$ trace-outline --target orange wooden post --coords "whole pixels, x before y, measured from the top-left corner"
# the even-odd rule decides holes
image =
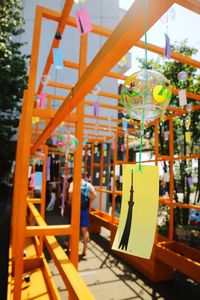
[[[17,157],[18,161],[16,163],[16,177],[18,176],[20,178],[19,183],[19,190],[17,202],[17,209],[14,213],[21,217],[16,217],[15,229],[13,227],[13,233],[14,243],[16,243],[14,262],[14,299],[21,299],[21,288],[23,269],[23,261],[24,239],[26,220],[26,202],[28,183],[28,171],[30,155],[31,138],[32,124],[32,120],[34,101],[34,92],[36,80],[36,75],[38,58],[39,50],[39,44],[41,28],[42,14],[42,9],[37,7],[36,13],[32,49],[32,53],[30,67],[28,90],[27,95],[24,99],[23,107],[24,106],[22,119],[24,117],[23,128],[24,132],[23,137],[21,141],[21,151]]]
[[[84,98],[79,103],[77,107],[77,111],[78,119],[76,125],[76,136],[78,140],[79,144],[74,156],[74,168],[73,185],[72,206],[72,210],[71,221],[73,230],[73,234],[70,239],[70,247],[71,249],[70,258],[72,262],[77,269],[78,265],[78,249],[79,245],[80,225],[80,190],[81,182],[82,160],[82,155],[83,133],[84,111]],[[79,65],[80,67],[79,73],[79,77],[81,76],[86,67],[87,57],[88,35],[86,34],[80,37],[80,57],[79,59],[80,61]]]

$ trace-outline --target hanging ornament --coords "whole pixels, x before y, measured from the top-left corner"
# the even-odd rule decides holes
[[[185,120],[185,125],[186,129],[190,129],[189,128],[191,124],[191,117],[189,116],[187,116]]]
[[[189,102],[186,106],[186,110],[190,113],[192,110],[192,104],[190,103]]]
[[[69,153],[74,153],[78,146],[78,141],[76,137],[75,136],[68,133],[69,134],[61,135],[58,138],[57,144],[59,151],[66,153],[66,157],[68,154]]]
[[[86,0],[75,0],[73,1],[77,4],[82,4],[86,2]]]
[[[41,80],[42,84],[46,86],[49,82],[50,80],[50,76],[44,74],[44,76],[43,74]]]
[[[144,121],[154,120],[162,115],[166,109],[170,101],[171,97],[171,93],[168,81],[165,76],[161,74],[156,71],[150,70],[142,70],[137,72],[132,75],[127,79],[122,87],[121,94],[122,98],[121,102],[130,118],[133,119],[142,120],[143,110],[145,109]]]
[[[188,80],[188,76],[187,72],[183,71],[179,72],[177,77],[180,83],[181,82],[182,83],[186,82],[187,78]]]
[[[101,89],[99,85],[96,85],[92,90],[92,94],[97,95],[98,95]]]
[[[161,116],[160,119],[163,123],[166,119],[166,115],[165,114]]]
[[[160,21],[164,24],[166,24],[173,21],[175,19],[176,13],[174,8],[173,7],[169,9],[160,19]]]

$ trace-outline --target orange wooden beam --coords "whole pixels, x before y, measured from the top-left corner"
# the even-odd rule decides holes
[[[195,13],[200,14],[200,5],[199,0],[176,0],[175,2],[180,5],[191,11],[193,11]]]
[[[66,22],[68,18],[74,2],[73,0],[66,0],[65,3],[62,13],[62,14],[59,20],[59,24],[58,25],[55,33],[60,31],[61,37],[65,29]],[[48,74],[49,71],[52,63],[52,49],[58,47],[60,43],[60,40],[59,40],[54,37],[53,42],[48,55],[44,70],[42,74],[44,74],[42,75]],[[40,83],[37,94],[38,94],[41,92],[43,85],[41,82]],[[45,10],[43,10],[43,17],[45,13]]]

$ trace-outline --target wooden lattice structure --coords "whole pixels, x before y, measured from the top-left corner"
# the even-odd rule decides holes
[[[68,289],[72,299],[93,299],[92,295],[76,271],[78,264],[78,247],[79,241],[80,189],[83,137],[85,128],[94,128],[94,123],[84,122],[84,106],[93,104],[85,98],[104,76],[116,79],[127,79],[124,75],[110,71],[113,67],[133,45],[144,49],[144,44],[140,39],[144,33],[144,12],[141,0],[136,0],[117,26],[113,31],[100,26],[93,25],[92,32],[108,38],[91,63],[87,66],[88,33],[80,37],[80,53],[78,62],[64,61],[64,67],[77,70],[79,79],[74,86],[57,82],[51,81],[47,85],[68,91],[64,97],[48,94],[46,95],[48,102],[46,108],[34,108],[34,96],[42,91],[43,86],[42,81],[36,91],[36,79],[38,63],[41,28],[43,18],[57,22],[57,32],[63,33],[66,26],[76,27],[75,19],[69,15],[74,1],[70,0],[65,2],[62,14],[40,6],[36,9],[28,88],[24,93],[22,114],[20,122],[16,161],[12,226],[12,235],[9,290],[10,299],[21,299],[23,274],[30,270],[40,270],[41,286],[45,286],[47,291],[45,295],[46,299],[59,299],[58,293],[49,273],[48,266],[43,253],[43,247],[45,243]],[[74,191],[72,205],[72,216],[70,225],[54,225],[48,226],[45,222],[45,205],[46,177],[45,171],[46,160],[43,164],[42,187],[41,198],[28,197],[28,170],[31,153],[42,147],[47,158],[49,150],[46,141],[61,122],[68,123],[74,123],[75,135],[80,143],[74,155]],[[156,236],[152,257],[149,261],[129,256],[124,257],[154,281],[159,281],[172,278],[173,267],[179,270],[196,280],[200,282],[200,263],[198,251],[182,245],[173,241],[173,210],[175,206],[200,209],[197,205],[188,205],[174,202],[173,169],[174,156],[173,143],[173,118],[179,115],[187,113],[185,109],[168,106],[168,110],[174,112],[167,117],[169,124],[169,157],[163,157],[159,155],[159,140],[158,119],[153,124],[155,135],[155,165],[161,160],[169,160],[170,186],[168,199],[160,198],[161,202],[169,206],[170,221],[168,239],[161,240]],[[104,164],[102,151],[100,163],[99,205],[98,209],[91,211],[91,229],[98,232],[101,225],[111,230],[111,243],[117,227],[118,220],[115,215],[115,201],[116,195],[121,195],[121,191],[116,188],[115,179],[111,190],[105,190],[102,183]],[[200,14],[200,3],[196,0],[148,0],[148,30],[175,2],[196,13]],[[55,239],[55,235],[70,235],[70,260]],[[172,51],[171,57],[183,63],[199,68],[199,62]],[[102,198],[105,193],[110,194],[112,198],[112,214],[110,215],[102,210]],[[60,41],[54,38],[46,62],[43,74],[48,74],[52,63],[52,49],[59,46]],[[121,121],[116,119],[111,127],[111,131],[117,141],[122,132]],[[103,138],[103,130],[108,131],[108,125],[102,123],[108,121],[104,116],[95,117],[101,121],[102,133],[98,137],[98,141],[102,146],[106,142]],[[115,166],[129,161],[127,146],[125,160],[120,162],[117,158],[117,148],[115,148],[113,156],[113,177],[115,178]],[[106,96],[111,98],[120,99],[119,94],[111,94],[105,91],[99,91],[99,97]],[[121,111],[123,107],[100,103],[100,107]],[[159,54],[163,54],[163,49],[153,45],[148,45],[148,49]],[[94,132],[89,138],[93,154],[97,137]],[[62,105],[56,110],[52,110],[52,99],[60,100]],[[189,93],[188,98],[200,101],[200,95]],[[179,159],[200,158],[200,153],[185,157],[179,157]],[[33,126],[32,117],[39,117],[40,122]],[[25,258],[23,253],[25,248],[30,249]],[[200,105],[194,105],[192,111],[200,109]],[[95,163],[91,162],[91,170],[95,168]],[[35,208],[36,203],[40,207],[39,211]],[[177,89],[172,92],[178,94]]]

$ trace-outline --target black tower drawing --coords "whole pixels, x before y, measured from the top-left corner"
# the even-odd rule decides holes
[[[129,239],[130,234],[131,230],[132,218],[132,209],[134,204],[133,197],[134,192],[133,187],[133,171],[131,174],[131,181],[130,196],[130,200],[128,202],[128,207],[129,205],[127,217],[124,229],[119,246],[118,245],[119,250],[121,247],[122,251],[123,249],[127,250]]]
[[[78,14],[78,19],[81,31],[81,34],[85,33],[84,32],[83,26],[79,15]]]

